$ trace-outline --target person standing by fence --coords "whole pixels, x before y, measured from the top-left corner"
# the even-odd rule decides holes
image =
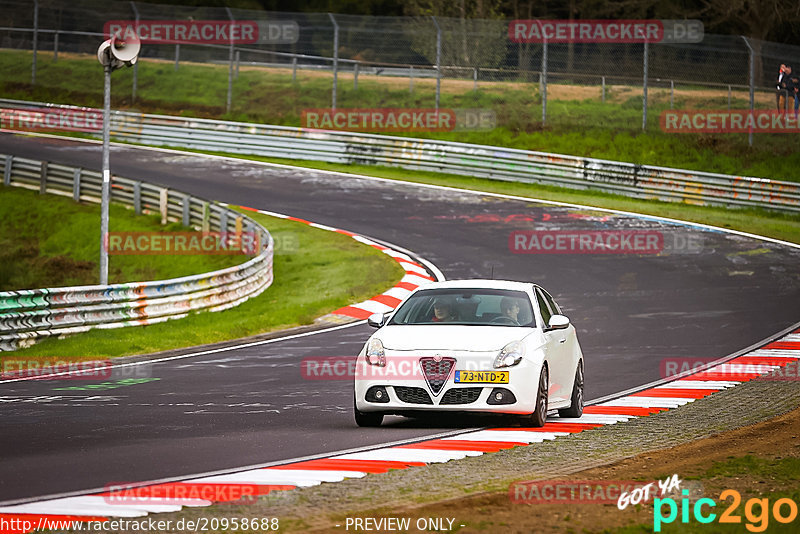
[[[794,107],[793,105],[795,121],[797,120],[798,114],[798,110],[800,107],[800,73],[793,73],[791,67],[787,66],[787,73],[786,75],[788,79],[786,80],[787,96],[786,98],[793,98],[794,102]]]
[[[780,65],[779,73],[777,78],[776,91],[776,101],[777,109],[779,112],[782,110],[781,101],[781,97],[784,96],[784,106],[786,103],[787,94],[786,90],[786,86],[789,76],[786,71],[787,67],[784,63]]]

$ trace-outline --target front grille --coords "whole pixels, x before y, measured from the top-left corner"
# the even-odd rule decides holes
[[[451,371],[455,365],[456,361],[454,358],[440,358],[438,361],[432,357],[422,357],[420,361],[424,376],[434,396],[438,395],[447,381]]]
[[[433,402],[429,395],[424,389],[416,387],[394,386],[395,393],[402,402],[413,404],[433,404]]]
[[[475,402],[481,394],[483,387],[473,387],[471,388],[454,388],[447,391],[443,396],[440,402],[440,405],[447,404],[467,404]]]

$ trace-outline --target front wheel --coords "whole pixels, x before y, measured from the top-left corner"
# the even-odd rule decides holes
[[[569,408],[558,410],[559,416],[565,418],[577,418],[582,416],[584,405],[584,382],[583,363],[580,361],[577,368],[572,392],[571,399],[571,404]]]
[[[526,421],[530,427],[541,427],[545,425],[547,417],[548,405],[548,388],[549,382],[547,369],[543,364],[539,379],[535,409],[533,413],[526,417]]]
[[[358,410],[355,404],[355,397],[353,406],[355,422],[360,427],[377,427],[381,425],[385,414],[378,412],[362,412]]]

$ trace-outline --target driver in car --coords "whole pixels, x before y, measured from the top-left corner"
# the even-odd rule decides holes
[[[432,322],[451,322],[456,320],[455,307],[452,299],[445,297],[440,297],[434,300],[433,316],[431,319]]]
[[[516,299],[509,297],[504,297],[501,301],[500,307],[502,315],[501,316],[512,320],[518,324],[519,322],[520,305]]]

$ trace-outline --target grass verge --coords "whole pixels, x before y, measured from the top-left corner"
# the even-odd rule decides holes
[[[232,309],[215,313],[195,313],[183,319],[148,326],[110,330],[96,330],[62,339],[46,339],[30,348],[0,356],[0,360],[6,358],[59,356],[74,359],[105,358],[148,353],[228,340],[312,323],[315,318],[350,303],[363,300],[382,292],[402,278],[403,269],[388,256],[345,235],[313,228],[303,224],[247,211],[248,215],[269,229],[276,241],[283,244],[274,255],[274,283],[263,293]]]
[[[0,187],[0,266],[0,291],[48,287],[97,284],[99,279],[98,267],[100,250],[99,230],[100,206],[95,204],[77,203],[66,197],[49,194],[41,197],[38,192],[16,187]],[[109,259],[109,282],[115,283],[166,279],[213,271],[245,262],[248,258],[242,255],[182,255],[177,262],[175,256],[161,255],[112,255]],[[162,227],[159,215],[137,215],[131,210],[121,205],[111,204],[109,214],[109,231],[114,232],[158,232],[187,231],[180,223],[170,223]]]
[[[677,88],[672,107],[668,90],[654,88],[650,91],[647,130],[642,132],[642,96],[640,87],[610,86],[604,103],[598,87],[552,83],[548,88],[548,119],[543,126],[538,84],[522,80],[481,82],[477,91],[466,80],[442,80],[441,107],[455,109],[489,109],[496,113],[497,127],[489,131],[462,131],[438,133],[413,133],[415,137],[424,137],[625,161],[634,163],[799,181],[800,154],[793,134],[759,134],[751,148],[745,134],[670,134],[662,132],[659,122],[661,113],[670,109],[728,109],[726,90]],[[184,62],[176,72],[171,62],[146,59],[139,61],[136,103],[131,102],[132,68],[114,73],[112,106],[118,109],[137,109],[141,112],[203,117],[299,127],[303,109],[331,107],[331,73],[299,71],[293,83],[291,69],[242,67],[234,85],[231,112],[226,112],[228,66]],[[48,54],[40,54],[37,63],[37,85],[30,86],[31,52],[0,50],[0,95],[9,98],[102,107],[102,72],[94,57],[62,53],[56,63]],[[408,79],[360,74],[357,89],[352,86],[352,75],[341,73],[336,97],[339,108],[432,108],[435,102],[434,79],[415,79],[414,92],[409,91]],[[746,93],[737,92],[730,103],[733,110],[749,107]],[[759,94],[757,109],[774,109],[774,94]]]

